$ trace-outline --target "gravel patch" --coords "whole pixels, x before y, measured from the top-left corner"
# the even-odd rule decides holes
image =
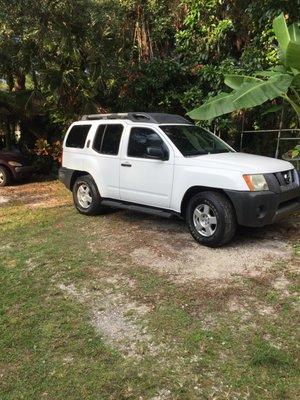
[[[255,298],[248,298],[246,301],[244,298],[240,299],[240,298],[235,297],[230,299],[228,303],[228,310],[232,313],[237,313],[241,315],[242,321],[250,320],[253,315],[256,314],[266,317],[276,317],[276,312],[273,307],[260,302],[257,302]]]
[[[289,241],[290,236],[294,239],[300,233],[300,219],[293,218],[281,224],[270,226],[260,229],[241,228],[233,242],[223,248],[213,249],[200,245],[193,240],[188,231],[184,222],[177,219],[163,219],[125,211],[121,211],[100,217],[94,227],[97,232],[97,236],[93,236],[90,246],[91,251],[97,251],[101,248],[116,255],[120,255],[128,264],[135,264],[146,267],[167,275],[173,281],[181,283],[197,280],[226,281],[233,279],[238,275],[250,277],[259,277],[263,275],[277,263],[282,262],[289,264],[293,257],[293,248]]]
[[[276,262],[284,260],[286,262],[292,258],[292,249],[286,240],[274,238],[274,239],[263,238],[263,239],[244,238],[240,241],[223,248],[213,249],[199,245],[191,240],[177,249],[167,243],[163,235],[157,234],[156,240],[160,239],[161,247],[158,254],[155,247],[154,248],[149,245],[140,247],[133,250],[131,254],[132,261],[148,266],[158,271],[172,275],[175,280],[186,281],[197,279],[206,279],[213,280],[226,279],[236,275],[257,276],[264,272]]]
[[[86,289],[82,290],[78,290],[73,284],[67,285],[61,284],[57,286],[68,296],[78,301],[88,307],[91,318],[91,323],[97,332],[111,345],[119,350],[124,356],[139,359],[145,354],[153,356],[157,356],[162,350],[160,347],[153,343],[151,335],[147,332],[147,328],[142,323],[142,318],[150,309],[145,305],[130,301],[120,292],[117,293],[110,289],[105,290],[102,294],[91,292]]]
[[[168,400],[172,398],[171,395],[171,391],[167,389],[163,389],[161,390],[156,394],[158,395],[156,395],[149,400]]]
[[[8,203],[10,200],[10,198],[6,196],[0,196],[0,204]]]

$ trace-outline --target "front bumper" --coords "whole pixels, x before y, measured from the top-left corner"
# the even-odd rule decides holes
[[[271,192],[273,191],[257,192],[248,192],[227,190],[226,192],[233,204],[236,212],[238,224],[251,227],[258,227],[274,223],[282,219],[295,212],[300,211],[300,188],[299,186],[290,190],[279,193]]]

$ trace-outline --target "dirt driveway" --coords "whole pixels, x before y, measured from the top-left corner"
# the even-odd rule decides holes
[[[300,216],[296,215],[281,223],[259,229],[239,228],[236,237],[232,243],[220,249],[211,249],[197,244],[190,235],[183,221],[176,218],[166,219],[125,211],[115,211],[103,216],[92,217],[93,224],[99,222],[98,233],[100,232],[102,245],[108,250],[124,256],[130,261],[166,274],[173,280],[183,282],[198,279],[206,279],[210,280],[227,279],[236,275],[259,276],[277,262],[288,263],[293,254],[293,247],[290,241],[300,239]],[[1,189],[0,196],[0,203],[26,204],[28,209],[45,208],[61,206],[72,206],[72,194],[65,190],[58,181],[25,184]],[[93,240],[88,243],[91,250],[96,246],[98,239]]]

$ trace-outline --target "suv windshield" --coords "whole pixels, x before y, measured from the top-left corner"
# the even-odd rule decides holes
[[[182,154],[186,157],[208,154],[212,154],[229,152],[233,151],[228,145],[221,141],[218,137],[206,130],[200,127],[192,125],[163,125],[159,127],[166,133],[166,134],[171,140]]]

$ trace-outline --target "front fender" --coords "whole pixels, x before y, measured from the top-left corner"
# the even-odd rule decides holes
[[[191,187],[203,187],[207,189],[230,190],[240,190],[247,191],[249,190],[240,172],[235,170],[230,170],[214,169],[205,167],[181,166],[179,167],[175,166],[174,173],[174,177],[173,190],[171,204],[171,209],[180,213],[181,208],[181,204],[185,194]]]

